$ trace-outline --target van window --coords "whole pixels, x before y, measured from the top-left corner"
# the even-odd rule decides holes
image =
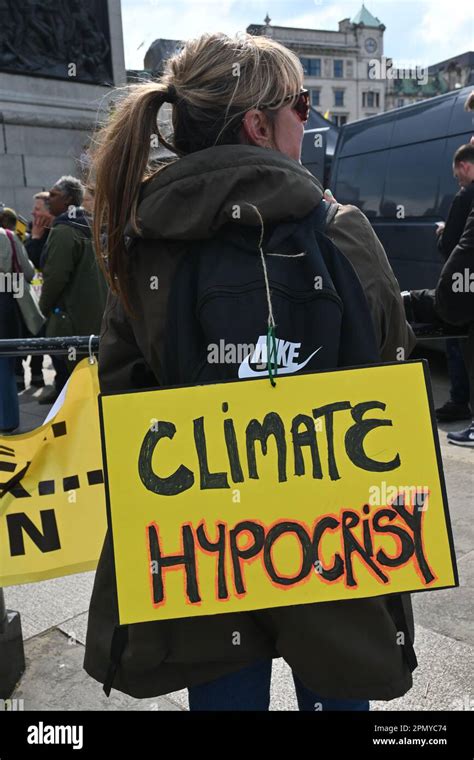
[[[396,213],[403,213],[404,217],[421,216],[435,216],[439,180],[440,162],[443,155],[444,140],[436,140],[431,142],[394,148],[389,153],[389,159],[387,176],[382,207],[382,216],[399,218]]]
[[[340,157],[375,151],[389,148],[391,143],[391,136],[395,121],[393,117],[389,112],[380,116],[372,117],[370,120],[357,122],[351,125],[341,136],[341,142],[338,148],[338,155]]]
[[[336,183],[337,187],[337,201],[343,204],[352,204],[358,206],[369,217],[375,217],[380,215],[380,203],[382,195],[388,157],[388,152],[384,151],[340,159],[338,163]]]

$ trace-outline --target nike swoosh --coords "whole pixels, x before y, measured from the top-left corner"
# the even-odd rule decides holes
[[[252,354],[249,354],[243,361],[239,368],[238,375],[239,379],[254,377],[268,376],[268,370],[257,371],[252,369],[249,364],[249,359]],[[322,346],[321,346],[312,353],[304,362],[299,365],[297,364],[293,364],[287,367],[278,367],[277,371],[277,375],[291,374],[297,372],[305,367],[312,358],[321,350]]]

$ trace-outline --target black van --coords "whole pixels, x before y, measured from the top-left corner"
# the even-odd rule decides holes
[[[384,246],[402,290],[432,287],[436,285],[442,262],[436,246],[436,222],[446,220],[452,199],[459,188],[452,174],[452,158],[456,149],[469,141],[474,132],[473,113],[464,111],[464,105],[472,88],[464,88],[437,97],[348,124],[341,128],[333,159],[329,186],[339,203],[356,205],[366,214]]]

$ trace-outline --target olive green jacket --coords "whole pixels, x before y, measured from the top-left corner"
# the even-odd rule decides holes
[[[89,224],[83,210],[78,208],[75,219],[69,219],[68,215],[64,214],[57,218],[50,232],[46,245],[42,292],[40,300],[41,311],[48,319],[46,327],[46,337],[74,336],[99,334],[107,293],[106,281],[95,257]],[[54,312],[59,309],[59,313]]]
[[[324,697],[361,699],[391,699],[402,696],[413,685],[411,672],[417,663],[412,652],[414,625],[409,594],[283,607],[246,612],[189,617],[120,626],[112,542],[108,531],[98,565],[89,611],[84,668],[94,679],[104,684],[107,695],[111,687],[137,698],[152,697],[210,681],[263,659],[283,657],[307,687]],[[280,153],[251,146],[228,145],[198,151],[165,167],[144,185],[138,209],[140,236],[127,229],[127,234],[135,239],[129,249],[130,269],[129,283],[133,315],[127,314],[117,297],[110,293],[103,322],[99,354],[99,379],[102,393],[162,385],[166,370],[163,350],[168,328],[167,312],[174,278],[183,256],[216,237],[218,231],[229,222],[236,207],[242,210],[241,224],[255,224],[255,215],[244,216],[250,204],[256,205],[266,226],[303,219],[320,203],[323,191],[317,180],[297,162]],[[372,294],[372,313],[384,358],[394,360],[397,344],[409,351],[409,338],[402,302],[390,267],[364,215],[351,208],[350,212],[338,211],[339,220],[332,220],[342,255],[348,256],[364,288]],[[233,646],[233,632],[240,632],[241,645]],[[159,284],[158,290],[149,287],[153,277]],[[407,646],[398,645],[401,632]]]

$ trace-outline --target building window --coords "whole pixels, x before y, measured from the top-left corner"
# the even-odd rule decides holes
[[[321,105],[320,100],[320,90],[312,89],[311,92],[311,102],[312,106],[319,106]]]
[[[379,107],[380,97],[378,92],[362,92],[362,106],[369,108]]]
[[[337,59],[333,61],[334,66],[334,70],[333,68],[335,78],[343,78],[344,75],[343,70],[343,60],[341,59]]]
[[[334,106],[344,106],[344,90],[334,90]]]
[[[347,115],[343,114],[336,114],[338,115],[333,115],[333,120],[332,118],[333,123],[340,127],[347,123]]]
[[[321,76],[321,59],[317,58],[302,58],[300,59],[305,75],[310,76]]]

